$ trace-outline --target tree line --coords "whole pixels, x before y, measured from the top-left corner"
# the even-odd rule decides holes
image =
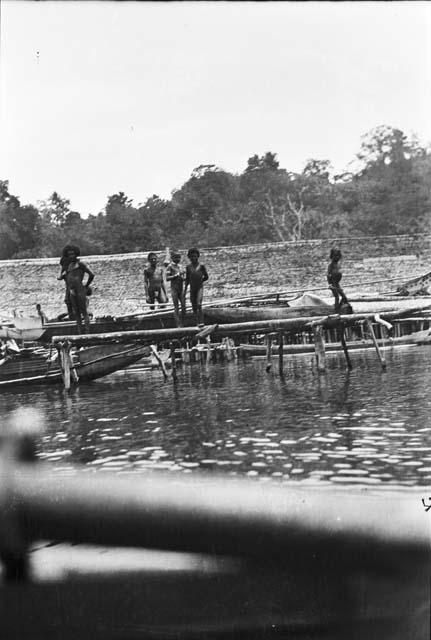
[[[7,179],[0,182],[0,259],[59,256],[65,243],[79,244],[82,254],[124,253],[166,247],[213,246],[365,235],[374,235],[426,233],[431,231],[431,151],[413,136],[409,137],[399,129],[382,125],[362,136],[360,149],[353,162],[355,169],[335,176],[329,160],[309,159],[300,174],[280,167],[276,153],[270,152],[250,157],[242,174],[232,174],[214,165],[202,165],[194,169],[189,179],[166,200],[154,195],[138,206],[122,191],[109,196],[102,212],[84,218],[70,207],[70,201],[55,192],[45,201],[23,205],[18,197],[10,193]]]

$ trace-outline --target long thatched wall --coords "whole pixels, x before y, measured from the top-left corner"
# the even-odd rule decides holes
[[[205,299],[235,297],[269,291],[325,287],[328,257],[331,246],[339,246],[344,254],[343,283],[349,292],[349,282],[357,290],[373,290],[394,288],[397,284],[360,286],[361,282],[398,277],[407,279],[431,270],[431,235],[391,236],[319,240],[201,249],[201,260],[207,267],[210,278],[206,286]],[[36,302],[40,302],[48,317],[54,317],[64,310],[64,283],[57,280],[59,272],[59,258],[0,261],[0,318],[7,319],[15,311],[34,316]],[[147,252],[130,254],[99,256],[89,256],[85,259],[95,274],[91,307],[95,315],[119,315],[139,311],[145,301],[143,276]],[[184,262],[188,261],[184,250]]]

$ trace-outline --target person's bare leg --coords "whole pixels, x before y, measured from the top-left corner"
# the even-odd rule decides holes
[[[172,300],[174,308],[174,314],[176,326],[178,327],[182,326],[181,324],[179,310],[179,297],[178,292],[174,289],[173,288],[171,292],[172,298]]]

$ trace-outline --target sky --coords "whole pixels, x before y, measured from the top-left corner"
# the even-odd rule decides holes
[[[54,191],[71,200],[72,208],[85,215],[103,210],[109,195],[123,190],[137,205],[154,194],[167,198],[186,181],[195,167],[210,163],[237,174],[244,170],[251,155],[277,152],[281,167],[300,172],[309,158],[330,159],[337,172],[344,170],[360,148],[360,136],[381,123],[397,127],[409,134],[415,132],[423,143],[431,142],[431,2],[329,2],[227,3],[73,2],[1,1],[0,87],[1,93],[0,179],[9,180],[10,191],[26,204],[45,199]]]

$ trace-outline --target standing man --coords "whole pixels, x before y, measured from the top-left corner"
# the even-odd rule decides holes
[[[197,323],[199,325],[203,324],[203,314],[202,310],[203,292],[203,284],[209,277],[205,265],[199,263],[200,251],[194,247],[188,250],[188,256],[190,263],[186,268],[186,275],[184,297],[190,284],[190,299]]]
[[[64,278],[66,282],[67,292],[74,317],[77,321],[78,333],[82,334],[82,318],[84,319],[85,329],[85,333],[89,333],[89,326],[90,322],[87,309],[87,297],[89,285],[94,280],[94,275],[87,265],[78,259],[79,248],[70,246],[66,252],[66,256],[65,273]],[[83,281],[85,273],[88,277],[85,286]]]
[[[67,267],[69,262],[68,254],[73,251],[76,256],[80,256],[80,251],[78,246],[72,245],[66,245],[62,251],[62,256],[60,260],[60,275],[56,278],[59,280],[66,280]],[[67,309],[67,314],[61,314],[64,315],[68,315],[69,320],[76,320],[74,312],[70,298],[70,293],[66,283],[65,297],[64,301],[66,305]]]

